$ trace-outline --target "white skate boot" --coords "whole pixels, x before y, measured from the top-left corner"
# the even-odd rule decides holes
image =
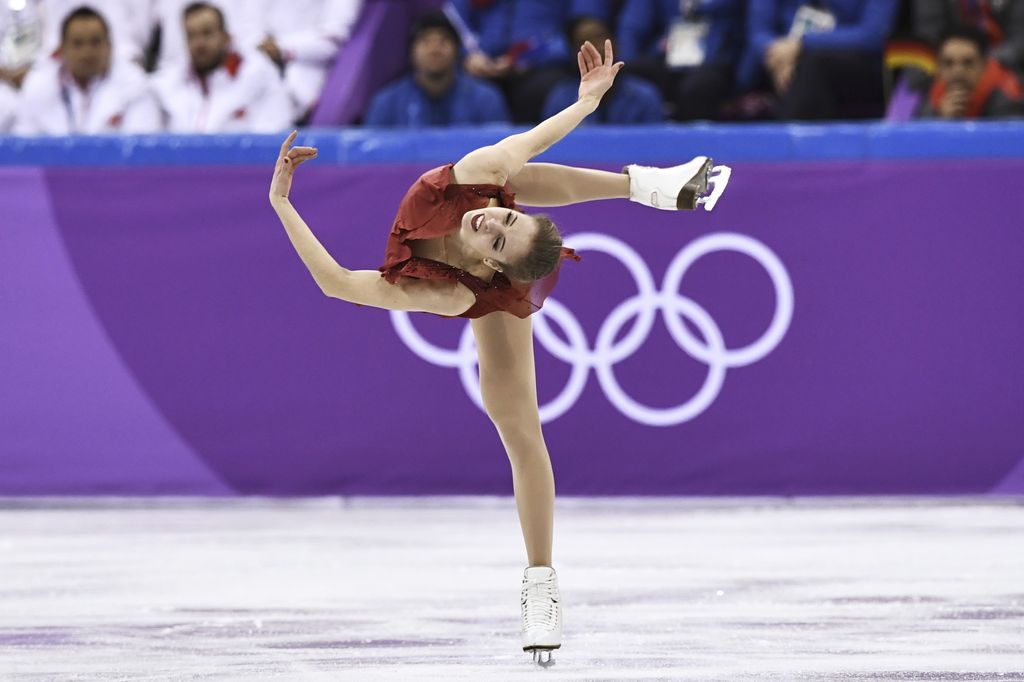
[[[553,568],[546,566],[538,566],[525,568],[522,586],[521,608],[522,612],[522,640],[523,650],[532,652],[534,661],[545,668],[554,664],[551,652],[561,646],[562,623],[561,602],[556,575]]]
[[[726,166],[714,166],[711,158],[700,156],[687,163],[669,168],[648,167],[632,164],[624,168],[630,179],[630,200],[644,205],[663,210],[692,210],[702,205],[706,211],[711,211],[725,190],[731,176],[731,169]]]

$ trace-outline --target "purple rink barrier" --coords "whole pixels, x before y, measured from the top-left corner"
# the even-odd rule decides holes
[[[715,213],[675,214],[617,201],[548,210],[585,259],[566,265],[536,343],[540,398],[560,494],[743,494],[1024,493],[1023,233],[1019,200],[1024,159],[734,164],[733,182]],[[167,493],[349,494],[510,493],[509,463],[488,420],[467,392],[473,367],[458,350],[466,322],[413,314],[409,329],[389,313],[325,298],[303,267],[266,200],[270,166],[260,168],[0,168],[0,494]],[[292,200],[339,262],[351,268],[376,268],[398,200],[425,166],[309,166],[302,168]]]

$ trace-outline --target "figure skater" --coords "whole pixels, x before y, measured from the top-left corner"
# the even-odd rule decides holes
[[[560,140],[596,109],[624,63],[614,63],[611,41],[606,41],[603,57],[589,41],[577,53],[581,78],[578,101],[530,130],[473,151],[457,162],[423,173],[403,198],[387,241],[384,265],[377,270],[350,270],[340,266],[324,248],[288,200],[295,167],[317,156],[314,147],[291,147],[297,133],[290,134],[281,147],[270,190],[270,200],[300,257],[326,296],[380,308],[471,318],[478,356],[481,393],[486,411],[496,428],[512,467],[514,493],[528,559],[521,588],[522,646],[541,665],[551,665],[551,650],[561,647],[561,600],[552,559],[554,480],[539,418],[530,317],[553,288],[562,260],[579,258],[563,245],[557,229],[546,216],[521,212],[515,205],[558,206],[605,199],[626,199],[664,210],[712,208],[728,184],[730,170],[704,157],[667,169],[629,165],[622,174],[528,161]]]

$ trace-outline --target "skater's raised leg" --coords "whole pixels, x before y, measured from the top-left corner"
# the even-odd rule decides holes
[[[600,170],[545,163],[527,163],[517,174],[509,179],[510,189],[516,193],[516,203],[529,206],[561,206],[606,199],[625,199],[629,197],[629,180],[628,175]]]
[[[515,193],[518,204],[532,206],[562,206],[607,199],[626,199],[652,207],[667,210],[691,210],[703,205],[707,211],[714,207],[729,181],[731,170],[724,166],[715,166],[710,158],[701,156],[683,164],[667,168],[650,167],[633,164],[627,166],[622,173],[544,163],[528,163],[508,179],[510,187]]]

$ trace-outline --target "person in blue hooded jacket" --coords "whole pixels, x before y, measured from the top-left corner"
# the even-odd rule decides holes
[[[898,9],[896,0],[759,0],[750,4],[748,10],[748,45],[740,66],[739,79],[741,87],[749,88],[767,80],[780,99],[779,117],[788,120],[822,120],[842,117],[855,118],[880,116],[883,110],[882,53]]]
[[[590,123],[621,125],[659,123],[664,121],[664,104],[658,88],[647,80],[623,72],[605,95],[599,107],[588,119]],[[612,37],[606,22],[590,17],[581,17],[571,23],[567,32],[571,44],[580,48],[588,41],[594,45],[602,45]],[[577,101],[578,79],[567,79],[558,84],[549,94],[545,102],[543,113],[545,120]]]
[[[501,91],[489,83],[464,73],[458,68],[459,36],[443,13],[433,12],[420,17],[411,30],[410,49],[411,73],[381,90],[373,97],[363,121],[368,126],[419,128],[423,127],[499,123],[507,123],[511,119]]]
[[[585,16],[608,20],[610,0],[451,0],[451,15],[465,47],[464,69],[469,74],[485,79],[503,88],[515,123],[534,123],[540,120],[543,104],[551,89],[560,81],[574,73],[573,53],[564,34],[567,22]]]
[[[656,83],[669,103],[675,120],[715,119],[723,103],[735,93],[736,69],[743,49],[745,4],[742,0],[626,0],[617,17],[617,47],[629,67],[629,72]],[[679,58],[689,47],[689,55]]]

